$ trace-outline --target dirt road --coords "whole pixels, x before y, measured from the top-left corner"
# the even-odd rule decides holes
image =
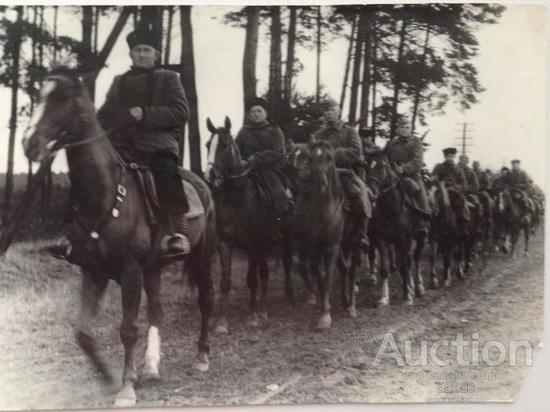
[[[184,301],[182,277],[175,271],[167,272],[163,279],[163,295],[166,321],[161,333],[163,340],[160,383],[143,383],[137,390],[138,406],[280,403],[367,402],[456,402],[513,399],[521,385],[521,378],[530,369],[525,366],[529,347],[537,348],[542,336],[543,308],[543,244],[541,235],[533,241],[531,254],[514,259],[494,255],[481,272],[479,263],[465,280],[455,282],[451,288],[430,291],[412,307],[400,307],[400,278],[394,274],[391,279],[393,303],[388,307],[375,308],[379,289],[365,285],[360,291],[358,301],[359,317],[351,320],[341,309],[335,283],[333,328],[322,334],[311,329],[318,310],[301,302],[290,306],[283,297],[281,269],[276,269],[271,278],[270,321],[256,329],[247,328],[244,319],[248,300],[244,276],[236,276],[230,310],[230,334],[212,335],[210,372],[202,373],[192,370],[199,319],[196,303]],[[1,264],[0,270],[9,275],[0,295],[0,409],[94,408],[111,406],[119,384],[103,386],[72,338],[72,324],[77,312],[78,272],[68,264],[54,261],[33,251],[37,245],[19,245]],[[111,284],[96,329],[98,341],[116,376],[121,375],[122,349],[118,335],[120,300],[118,287]],[[455,344],[460,338],[467,343],[463,355],[470,361],[461,364]],[[438,344],[432,356],[422,365],[423,345],[432,350]],[[142,309],[141,351],[145,341],[145,313]],[[512,354],[517,354],[517,366],[509,366]],[[510,350],[515,343],[528,349]],[[406,346],[412,347],[407,359]]]

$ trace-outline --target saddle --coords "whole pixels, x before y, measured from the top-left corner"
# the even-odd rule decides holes
[[[136,180],[144,201],[148,221],[151,226],[155,227],[167,217],[161,208],[156,189],[154,177],[149,167],[144,165],[139,165],[133,162],[129,162],[127,166]],[[198,192],[194,185],[191,182],[195,179],[200,179],[191,172],[179,167],[179,173],[182,179],[185,193],[189,204],[189,210],[185,215],[188,222],[188,229],[189,233],[186,233],[192,245],[196,243],[200,234],[200,228],[205,217],[205,210]]]

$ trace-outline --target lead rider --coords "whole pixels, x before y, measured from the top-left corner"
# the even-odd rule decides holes
[[[173,257],[190,253],[190,242],[186,235],[187,225],[185,214],[190,208],[178,170],[179,158],[179,131],[185,124],[189,117],[189,109],[184,90],[177,72],[156,68],[156,63],[160,57],[159,47],[152,32],[146,28],[138,28],[126,37],[133,66],[125,73],[115,77],[106,97],[105,104],[97,111],[97,118],[117,151],[128,154],[132,158],[149,166],[154,178],[161,210],[166,213],[170,234],[165,236],[161,241],[163,255]],[[55,256],[70,259],[70,248],[66,245],[56,245],[48,249]]]

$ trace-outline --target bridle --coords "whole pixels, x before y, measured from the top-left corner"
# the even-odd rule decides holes
[[[210,161],[206,164],[211,167],[211,169],[219,180],[221,185],[227,180],[233,180],[245,177],[250,173],[251,169],[250,167],[246,168],[240,172],[232,174],[228,173],[223,173],[220,170],[219,165],[214,162]],[[237,151],[236,144],[230,136],[230,151],[231,161],[235,163],[238,161],[239,155]],[[220,132],[216,132],[211,135],[209,142],[210,143],[215,135],[220,136]],[[208,149],[210,150],[210,145]]]
[[[376,192],[376,198],[381,197],[393,189],[399,184],[399,180],[393,171],[388,161],[384,156],[378,161],[382,164],[389,170],[390,181],[387,187],[383,187],[383,182],[379,179],[374,177],[369,174],[366,176],[367,183],[372,182],[375,184],[378,189]]]

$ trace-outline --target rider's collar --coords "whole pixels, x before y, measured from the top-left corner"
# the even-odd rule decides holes
[[[339,130],[343,129],[344,123],[342,120],[336,120],[338,121],[331,122],[327,122],[326,125],[327,128],[333,128]]]
[[[131,74],[142,74],[149,73],[156,70],[157,69],[155,66],[148,68],[139,67],[135,66],[131,66],[129,72]]]

